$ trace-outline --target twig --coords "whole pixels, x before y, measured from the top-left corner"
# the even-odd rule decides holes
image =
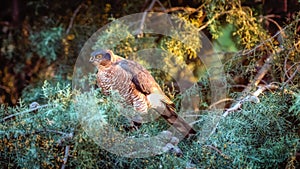
[[[265,63],[259,71],[257,75],[255,76],[254,81],[247,86],[247,87],[242,91],[246,93],[250,92],[251,88],[256,87],[260,83],[263,78],[267,73],[270,70],[272,61],[273,61],[273,56],[279,53],[283,50],[282,48],[278,48],[275,52],[276,53],[272,54],[267,58]],[[276,33],[275,35],[261,43],[253,49],[247,52],[246,54],[252,51],[262,45],[267,41],[269,41],[274,38],[280,34],[284,34],[284,30],[288,28],[288,27],[292,25],[288,25]],[[295,48],[295,46],[290,49],[288,50],[291,50]],[[288,60],[285,60],[285,68],[286,66],[286,61]]]
[[[136,32],[136,33],[138,36],[142,36],[143,31],[144,29],[144,25],[146,18],[147,15],[149,11],[151,11],[153,8],[155,3],[158,3],[161,7],[162,11],[165,12],[166,10],[166,9],[163,5],[159,0],[152,0],[150,4],[146,10],[144,12],[142,16],[141,22],[139,28]],[[168,17],[169,22],[171,22],[169,18]]]
[[[65,148],[65,154],[63,160],[63,165],[62,163],[61,169],[65,169],[69,155],[70,145],[67,145]]]
[[[222,116],[224,118],[228,116],[231,113],[240,109],[243,103],[249,101],[255,102],[259,102],[258,96],[263,92],[268,89],[269,90],[273,90],[278,88],[278,86],[271,83],[271,84],[263,86],[261,86],[254,92],[250,95],[250,94],[245,97],[236,103],[230,108],[225,111]],[[210,134],[209,137],[213,134],[214,134],[219,124],[219,122],[218,122],[213,129]]]
[[[1,122],[5,122],[5,121],[17,116],[22,115],[27,113],[32,112],[41,108],[43,108],[48,106],[50,105],[46,104],[44,105],[39,106],[41,105],[39,105],[36,107],[25,111],[9,115],[9,116],[4,117],[1,121]]]
[[[215,147],[211,145],[204,145],[204,147],[207,147],[214,150],[220,154],[222,154],[222,151]]]
[[[256,97],[257,97],[263,92],[266,90],[274,90],[280,88],[278,86],[273,84],[273,83],[270,84],[265,86],[261,86],[253,93],[251,94]]]
[[[63,132],[55,130],[47,129],[41,131],[47,132],[54,133],[62,135],[68,135],[68,133]]]
[[[253,49],[247,50],[242,50],[238,52],[237,51],[237,55],[241,55],[243,56],[248,55],[255,51],[262,46],[267,42],[270,41],[275,38],[284,31],[290,26],[293,24],[289,24],[291,25],[288,25],[279,31],[271,37],[265,40],[259,44],[254,47]]]
[[[281,31],[282,29],[282,27],[274,20],[270,18],[274,15],[267,15],[269,16],[265,16],[264,18],[269,21],[276,25],[279,30]],[[285,35],[283,31],[282,33],[284,35]],[[276,16],[275,14],[274,16]]]
[[[257,87],[260,82],[270,69],[271,68],[271,64],[273,60],[273,56],[271,54],[266,60],[265,64],[262,67],[259,71],[257,75],[255,77],[252,83],[248,84],[248,85],[243,91],[243,92],[247,93],[251,92],[250,91],[253,87]],[[280,51],[279,49],[278,53]]]
[[[284,74],[288,79],[289,80],[285,81],[282,87],[282,88],[294,78],[294,73],[298,71],[299,67],[298,65],[296,69],[296,70],[292,75],[292,77],[289,76],[288,72],[295,66],[300,63],[300,62],[298,62],[294,63],[287,71],[287,64],[288,58],[289,57],[285,57],[284,66]],[[287,55],[288,56],[289,56],[293,49],[296,49],[297,52],[297,45],[300,44],[300,41],[298,41],[293,47],[293,48],[289,49],[289,51]]]
[[[66,31],[67,36],[68,35],[73,25],[74,21],[74,20],[80,9],[83,5],[83,3],[81,3],[76,9],[73,14],[69,23],[69,25]]]
[[[183,11],[187,11],[191,13],[195,12],[197,9],[189,7],[174,7],[170,8],[161,10],[160,8],[153,8],[158,11],[162,11],[167,13],[181,10]]]
[[[6,86],[0,85],[0,88],[3,89],[8,93],[10,92],[10,88]]]
[[[286,70],[286,66],[287,62],[286,64],[287,61],[285,61],[284,69],[285,71],[285,77],[286,75],[289,79],[290,77],[288,74],[288,73],[293,67],[299,64],[300,64],[300,62],[297,62],[295,63],[291,66],[290,66],[288,70]],[[288,55],[289,55],[289,54],[288,53]],[[297,66],[297,67],[298,67],[299,66]],[[297,70],[297,69],[296,68],[296,70]]]
[[[214,21],[219,17],[225,14],[227,14],[231,12],[232,11],[227,11],[220,13],[216,14],[208,21],[197,30],[200,31],[204,29],[210,24]]]
[[[25,134],[26,138],[28,136],[32,136],[34,134],[45,133],[50,132],[48,133],[53,133],[65,136],[65,135],[69,135],[69,134],[64,132],[55,130],[48,129],[45,129],[41,130],[37,130],[33,132],[27,133]]]
[[[218,153],[223,157],[227,159],[229,159],[229,157],[222,153],[222,151],[215,147],[211,145],[205,145],[203,146],[214,150]]]
[[[63,160],[63,165],[62,163],[61,169],[65,169],[68,159],[69,155],[70,147],[70,145],[67,145],[65,148],[65,152]],[[67,136],[70,138],[68,139],[72,139],[74,135],[74,129],[72,129],[71,134],[70,132]]]
[[[156,2],[160,5],[163,10],[163,12],[166,12],[166,9],[163,5],[159,0],[156,0]]]
[[[74,134],[73,130],[71,133],[65,133],[64,132],[63,137],[60,138],[56,143],[59,145],[61,145],[65,140],[69,139],[69,140],[73,138]]]
[[[269,55],[261,69],[260,69],[258,73],[255,77],[253,82],[248,85],[248,86],[242,91],[246,93],[250,92],[251,88],[256,87],[267,73],[270,69],[271,68],[271,64],[273,61],[273,56],[279,53],[283,50],[282,48],[278,48],[275,52],[274,54]],[[258,45],[253,49],[244,54],[249,54],[253,51],[254,51],[259,47],[266,43],[268,41],[270,41],[274,38],[280,34],[284,34],[284,30],[288,28],[291,25],[288,25],[279,31],[273,36],[264,41]]]
[[[152,1],[149,6],[144,12],[142,18],[140,26],[138,32],[137,30],[137,35],[141,35],[144,29],[144,25],[146,17],[146,16],[151,9],[152,9],[154,5],[157,0],[152,0]]]
[[[254,92],[241,99],[223,113],[222,117],[224,118],[230,114],[230,113],[238,110],[242,105],[245,101],[250,101],[259,102],[258,96],[263,92],[266,90],[271,90],[280,88],[277,86],[273,84],[275,83],[270,83],[269,85],[261,86]],[[244,92],[249,93],[253,87],[257,87],[257,85],[258,85],[269,70],[271,66],[271,62],[273,61],[273,56],[277,54],[283,50],[284,49],[279,48],[275,53],[270,55],[258,73],[255,77],[254,81],[244,89]],[[270,41],[277,36],[287,29],[287,28],[291,26],[293,24],[290,24],[285,27],[276,33],[276,34],[257,45],[252,49],[245,52],[246,51],[241,51],[237,52],[237,55],[247,55],[253,52],[261,46],[265,44],[266,42]],[[280,89],[283,89],[283,86],[291,80],[298,72],[299,66],[297,66],[297,69],[293,74],[286,82]],[[214,134],[220,122],[216,122],[218,123],[216,124],[211,132],[208,137],[209,137],[213,134]],[[293,50],[296,46],[297,45],[294,45],[294,47],[288,50]],[[292,93],[294,92],[290,92],[288,93]]]
[[[259,48],[265,44],[266,44],[266,42],[270,41],[275,38],[289,27],[293,24],[289,24],[291,25],[287,25],[286,27],[282,28],[282,30],[277,31],[276,34],[275,34],[271,37],[258,44],[253,48],[248,50],[240,50],[236,52],[220,52],[209,54],[203,55],[206,56],[223,55],[230,54],[240,56],[245,56],[250,54],[254,52]],[[296,48],[296,46],[300,44],[300,40],[298,43],[296,43],[292,49]],[[300,19],[298,20],[299,22],[300,20]]]
[[[292,80],[295,76],[300,70],[300,66],[298,65],[296,69],[293,73],[288,79],[288,80],[285,81],[283,85],[283,87]]]
[[[213,107],[221,103],[228,101],[234,101],[234,99],[230,98],[226,98],[222,99],[212,104],[208,107],[208,109],[212,109]]]

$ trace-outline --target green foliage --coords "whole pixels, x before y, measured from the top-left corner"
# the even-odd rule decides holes
[[[146,134],[155,135],[164,129],[165,121],[161,120],[144,124],[138,131],[132,132],[124,131],[124,121],[121,117],[120,110],[116,105],[117,95],[107,96],[102,95],[99,90],[94,90],[84,93],[76,92],[75,100],[72,99],[69,85],[45,81],[41,89],[42,99],[48,105],[35,111],[29,108],[21,99],[18,106],[14,108],[7,108],[1,107],[1,117],[22,112],[31,111],[23,114],[16,115],[14,119],[10,119],[1,124],[0,146],[3,159],[0,165],[8,167],[17,167],[56,168],[62,165],[66,146],[71,146],[67,167],[92,168],[138,168],[142,166],[149,168],[183,168],[190,165],[199,168],[206,167],[225,168],[271,168],[279,166],[284,166],[286,161],[290,159],[299,148],[299,137],[296,133],[298,126],[298,109],[289,107],[294,98],[290,94],[274,93],[269,93],[262,97],[260,103],[254,103],[248,102],[243,105],[242,109],[221,120],[217,132],[204,142],[199,142],[201,133],[193,140],[183,140],[179,145],[184,153],[184,157],[177,157],[168,153],[147,158],[141,158],[133,159],[120,157],[103,149],[96,138],[101,136],[101,131],[108,124],[114,126],[116,131],[129,136],[139,137]],[[202,121],[209,120],[212,112],[206,112],[201,115]],[[204,91],[200,92],[200,95],[207,95],[205,79],[202,79]],[[203,127],[201,123],[197,123],[194,127],[199,128]],[[298,106],[298,96],[292,106]],[[88,130],[88,125],[92,126],[93,130]],[[175,99],[176,105],[181,100]],[[4,161],[12,161],[7,163]]]
[[[35,107],[29,107],[27,103],[23,103],[21,99],[18,106],[12,109],[9,108],[0,114],[2,118],[10,114],[15,114],[14,119],[9,119],[1,124],[1,151],[5,154],[5,158],[1,162],[1,166],[12,167],[17,167],[25,168],[29,166],[36,168],[49,167],[55,167],[55,163],[60,161],[63,156],[63,151],[61,151],[58,145],[62,138],[67,137],[68,133],[75,129],[76,123],[76,114],[70,110],[71,98],[70,85],[63,86],[59,83],[55,86],[51,85],[46,80],[42,89],[43,93],[43,98],[46,102],[46,104],[40,105],[35,105]],[[5,161],[11,161],[10,163],[6,163]]]
[[[223,33],[214,41],[213,40],[214,46],[214,48],[216,52],[220,52],[224,51],[229,52],[235,52],[237,51],[237,47],[235,42],[234,41],[232,34],[233,30],[233,25],[230,24],[226,26],[221,30],[219,30]]]
[[[295,116],[299,119],[300,119],[300,94],[296,94],[295,97],[296,97],[294,102],[292,106],[290,107],[289,112],[293,112]]]
[[[52,61],[56,60],[58,52],[59,52],[61,44],[61,41],[64,29],[61,27],[55,27],[48,29],[39,31],[39,32],[31,34],[29,39],[30,39],[32,44],[33,50],[34,51],[41,57],[44,58],[46,58],[49,64]]]
[[[259,11],[254,12],[249,6],[243,6],[239,0],[230,1],[202,0],[203,5],[191,12],[177,12],[173,16],[181,33],[171,30],[173,37],[150,34],[136,36],[126,24],[110,18],[111,16],[117,18],[133,12],[138,12],[147,5],[141,0],[112,2],[100,1],[84,1],[78,13],[74,14],[79,2],[72,4],[66,1],[61,4],[54,1],[50,3],[46,0],[40,2],[30,1],[27,5],[34,14],[25,20],[23,29],[12,34],[21,35],[14,39],[11,33],[2,37],[1,55],[10,66],[1,68],[1,91],[16,92],[15,85],[22,84],[26,88],[16,106],[11,107],[0,104],[0,166],[4,168],[63,168],[67,156],[66,168],[289,168],[299,168],[300,164],[297,160],[299,152],[299,132],[300,96],[291,94],[299,88],[299,36],[296,32],[299,16],[295,14],[295,21],[285,28],[278,39],[269,37],[268,33],[263,29]],[[182,140],[178,145],[183,152],[183,157],[177,157],[170,152],[146,158],[127,158],[114,154],[107,150],[112,143],[117,143],[125,137],[132,138],[154,136],[169,127],[162,118],[142,125],[137,131],[130,131],[130,121],[126,116],[133,116],[131,107],[122,105],[123,100],[116,92],[107,97],[101,93],[101,89],[94,89],[96,75],[89,75],[87,84],[85,78],[80,79],[84,88],[91,88],[87,92],[72,90],[68,81],[72,78],[72,70],[77,54],[88,37],[96,30],[110,21],[114,21],[97,38],[93,49],[107,48],[124,57],[138,61],[150,70],[167,95],[173,100],[177,109],[182,109],[182,101],[193,102],[190,98],[196,95],[199,96],[195,104],[199,110],[192,115],[197,117],[194,128],[200,130],[194,138]],[[246,86],[252,82],[265,63],[265,59],[272,57],[273,61],[267,75],[261,82],[277,84],[281,87],[273,91],[265,91],[259,103],[245,102],[242,107],[225,118],[215,115],[219,113],[206,109],[212,104],[211,77],[200,61],[196,54],[205,45],[197,38],[201,36],[197,31],[207,27],[218,43],[225,43],[225,50],[232,49],[233,55],[230,53],[224,56],[226,77],[230,85],[229,96],[234,100],[245,94],[237,92],[235,86]],[[181,94],[175,80],[183,78],[193,86]],[[209,137],[202,138],[213,128],[210,122],[222,118],[215,132]],[[144,142],[135,142],[125,148],[137,149]],[[119,144],[114,153],[124,153],[123,144]],[[51,74],[52,79],[41,83],[39,79],[50,78],[45,74]],[[119,133],[113,137],[104,137],[112,131]],[[49,10],[49,18],[44,17],[44,10]],[[159,69],[149,69],[154,65],[162,65]],[[250,49],[252,52],[244,51],[235,52],[239,49]],[[70,26],[71,28],[67,35],[63,32]],[[147,53],[142,49],[156,49],[160,50],[151,50]],[[168,6],[170,2],[162,2],[163,5]],[[152,150],[141,149],[139,153]],[[186,77],[191,71],[194,76]],[[0,101],[5,100],[1,93]],[[184,111],[178,114],[187,115]],[[24,73],[13,76],[17,72]],[[72,17],[74,22],[69,24]],[[17,59],[20,63],[14,64]],[[27,84],[34,82],[38,84]],[[8,94],[11,99],[15,99]]]
[[[232,35],[239,37],[237,39],[239,44],[247,49],[254,47],[257,43],[267,39],[268,37],[265,31],[262,27],[257,21],[257,18],[253,14],[252,10],[248,7],[242,6],[241,1],[236,0],[230,1],[206,0],[204,2],[208,11],[208,17],[211,21],[211,24],[209,26],[210,31],[214,39],[217,39],[221,34],[222,24],[230,24],[234,25],[235,30]]]
[[[285,165],[285,161],[293,155],[299,147],[299,137],[295,132],[299,126],[295,120],[295,116],[287,111],[291,100],[291,95],[283,95],[280,93],[269,93],[261,98],[261,102],[256,104],[249,102],[245,103],[240,111],[234,113],[224,119],[222,119],[216,133],[203,145],[197,145],[202,147],[198,153],[194,152],[193,154],[195,159],[198,159],[198,166],[210,166],[216,168],[238,168],[275,168]],[[216,149],[210,148],[215,147]]]
[[[277,94],[271,94],[262,98],[262,102],[253,107],[252,103],[246,104],[243,108],[241,112],[239,112],[225,120],[217,135],[223,135],[226,131],[226,137],[222,136],[216,140],[216,144],[223,147],[224,153],[232,157],[233,165],[236,166],[243,166],[246,168],[272,168],[278,166],[287,159],[290,155],[294,153],[298,146],[299,137],[295,133],[295,127],[293,123],[288,121],[287,119],[294,116],[289,115],[287,109],[288,109],[287,105],[290,98],[286,96],[281,96]]]
[[[99,49],[120,49],[115,51],[120,53],[122,54],[126,57],[127,56],[134,51],[133,48],[135,41],[134,35],[130,31],[127,24],[121,22],[123,21],[113,20],[113,22],[109,24],[109,28],[102,32],[98,35],[98,39],[93,48],[94,50]],[[126,49],[127,50],[122,50],[122,49]]]

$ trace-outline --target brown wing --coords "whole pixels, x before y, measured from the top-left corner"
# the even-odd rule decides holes
[[[137,63],[133,61],[127,60],[123,60],[116,63],[117,64],[124,70],[132,75],[132,81],[138,90],[142,93],[146,95],[149,95],[154,94],[156,99],[158,99],[165,104],[163,112],[159,112],[162,116],[165,119],[179,131],[183,134],[183,135],[188,136],[188,134],[195,134],[196,132],[192,127],[179,116],[176,114],[173,102],[163,93],[161,89],[152,76],[146,69]],[[160,105],[162,104],[157,104]]]
[[[160,88],[153,77],[152,76],[149,71],[148,71],[143,67],[139,64],[133,61],[127,60],[122,60],[118,62],[115,63],[117,64],[132,75],[132,81],[135,85],[138,90],[146,95],[154,92],[157,90],[161,90]]]

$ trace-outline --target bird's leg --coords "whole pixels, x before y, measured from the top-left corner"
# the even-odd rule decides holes
[[[178,148],[178,144],[180,140],[175,136],[173,134],[171,131],[165,130],[158,134],[159,139],[163,141],[164,143],[165,141],[165,146],[162,147],[162,151],[167,152],[173,153],[174,154],[179,157],[183,155],[183,153],[179,147]]]
[[[129,126],[133,129],[138,130],[142,123],[142,121],[143,121],[141,116],[137,115],[135,115],[131,120],[131,126]]]
[[[141,125],[141,123],[133,121],[131,121],[130,129],[131,128],[134,130],[138,130]]]

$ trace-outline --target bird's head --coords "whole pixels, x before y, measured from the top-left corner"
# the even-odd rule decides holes
[[[91,62],[93,65],[98,66],[105,66],[103,67],[110,65],[113,61],[114,63],[114,55],[112,51],[111,50],[107,50],[99,49],[100,50],[95,50],[95,51],[91,53],[91,56],[89,62]]]

